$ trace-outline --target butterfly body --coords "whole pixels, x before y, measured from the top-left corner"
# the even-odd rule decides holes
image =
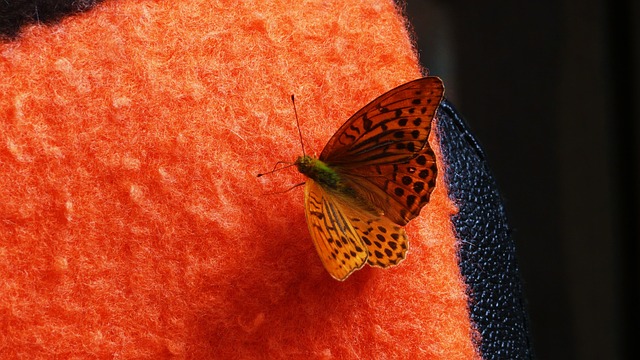
[[[343,202],[347,202],[362,211],[378,216],[383,215],[383,211],[377,208],[358,193],[349,183],[342,180],[343,178],[340,174],[340,168],[331,166],[320,160],[307,155],[298,158],[295,163],[300,173],[308,177],[307,186],[310,186],[312,180],[324,191]]]
[[[343,186],[340,180],[338,173],[325,163],[320,160],[307,155],[305,155],[298,158],[295,163],[300,173],[319,183],[324,187],[332,190],[339,191]]]
[[[303,155],[294,162],[298,170],[308,178],[305,187],[305,212],[310,233],[323,264],[333,278],[343,280],[366,263],[370,265],[384,268],[396,265],[405,258],[408,247],[408,240],[404,227],[409,221],[416,217],[427,203],[434,187],[437,172],[435,155],[428,143],[432,120],[443,97],[444,86],[438,77],[426,77],[409,82],[391,90],[372,101],[351,117],[332,137],[318,158]]]

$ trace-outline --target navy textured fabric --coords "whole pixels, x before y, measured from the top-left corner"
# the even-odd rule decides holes
[[[22,27],[28,24],[39,23],[49,24],[57,22],[67,16],[77,13],[89,10],[104,0],[4,0],[0,2],[0,39],[5,38],[12,39],[17,37]]]
[[[452,104],[444,100],[439,109],[438,116],[437,132],[446,166],[444,170],[445,181],[449,187],[449,195],[459,208],[459,212],[452,220],[460,243],[459,254],[460,268],[468,287],[470,315],[481,337],[478,346],[484,359],[533,359],[533,352],[521,281],[516,259],[515,245],[511,237],[503,205],[494,180],[487,166],[483,152]]]

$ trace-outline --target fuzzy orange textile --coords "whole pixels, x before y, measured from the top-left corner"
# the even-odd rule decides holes
[[[106,357],[137,358],[305,358],[324,359],[395,358],[465,359],[476,358],[464,284],[459,272],[450,217],[456,210],[448,198],[442,176],[421,215],[407,226],[411,246],[406,261],[388,270],[365,267],[343,282],[334,281],[325,271],[311,241],[304,216],[302,188],[269,196],[303,180],[295,169],[256,179],[256,174],[270,169],[277,160],[293,161],[301,152],[289,94],[295,94],[306,148],[319,154],[328,139],[350,115],[381,93],[422,75],[411,42],[394,2],[305,2],[271,1],[258,4],[200,1],[107,1],[88,13],[67,18],[57,26],[29,26],[17,41],[0,44],[0,358]],[[432,132],[431,144],[439,157],[439,146]]]

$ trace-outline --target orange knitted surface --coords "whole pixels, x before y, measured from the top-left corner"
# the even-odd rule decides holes
[[[276,194],[304,180],[293,168],[259,179],[256,174],[270,169],[278,161],[294,161],[301,151],[290,95],[294,93],[307,150],[318,154],[331,136],[349,116],[381,93],[422,75],[404,20],[392,1],[233,2],[229,1],[107,1],[89,12],[67,18],[57,25],[26,27],[19,39],[0,43],[0,340],[1,358],[103,357],[140,358],[285,358],[326,359],[399,358],[466,359],[476,357],[464,283],[459,273],[455,239],[449,218],[456,212],[440,175],[430,202],[406,228],[411,243],[406,261],[388,270],[365,267],[343,282],[334,281],[326,272],[313,246],[305,220],[302,188]],[[430,142],[440,160],[439,146],[433,132]]]

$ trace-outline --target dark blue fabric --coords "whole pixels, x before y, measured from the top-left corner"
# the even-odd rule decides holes
[[[15,39],[18,35],[22,27],[34,23],[49,24],[54,23],[70,15],[88,10],[104,0],[4,0],[0,0],[0,41],[4,39]]]
[[[460,243],[459,252],[460,269],[468,287],[469,306],[471,318],[481,337],[477,345],[484,359],[533,359],[533,351],[530,339],[530,332],[519,271],[516,259],[515,245],[510,235],[504,207],[495,182],[487,166],[483,152],[452,104],[445,100],[439,108],[438,115],[437,133],[446,166],[444,170],[445,182],[449,187],[449,196],[458,206],[459,212],[452,220]]]

